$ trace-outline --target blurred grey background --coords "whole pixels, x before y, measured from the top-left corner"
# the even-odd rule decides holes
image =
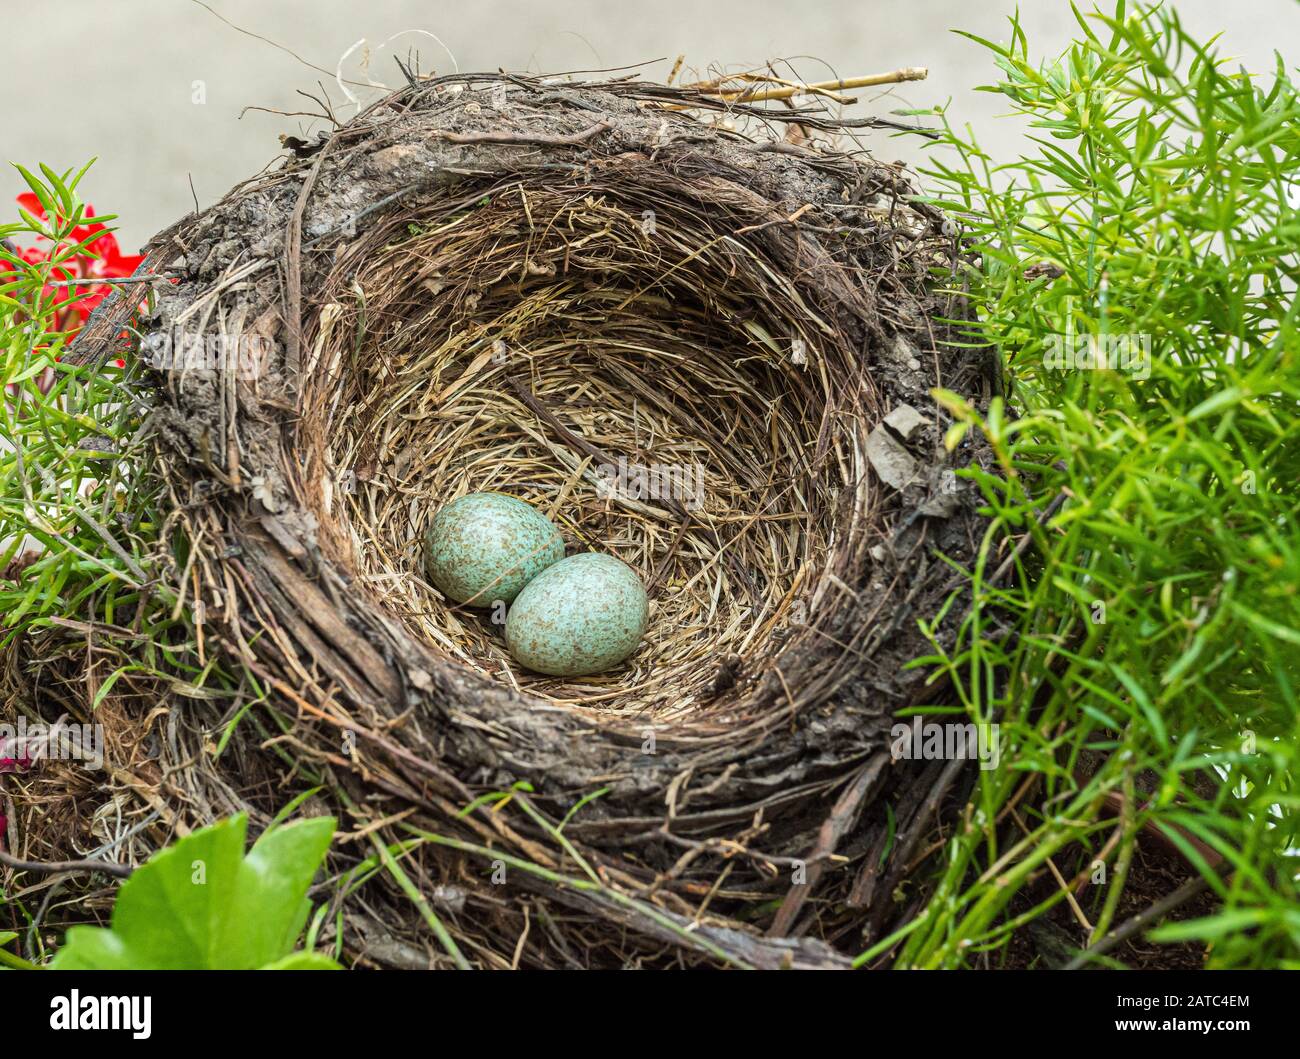
[[[400,81],[392,56],[418,57],[424,73],[505,69],[538,73],[617,67],[665,57],[642,69],[647,78],[663,80],[680,53],[697,78],[787,59],[786,75],[814,81],[927,65],[930,79],[883,90],[856,90],[858,115],[952,100],[952,115],[972,124],[983,145],[999,153],[1015,149],[1018,134],[1009,122],[999,122],[1000,97],[972,90],[997,75],[987,51],[949,31],[959,28],[1002,41],[1015,0],[652,0],[478,0],[456,3],[403,0],[204,0],[65,0],[33,6],[30,0],[0,0],[8,91],[0,129],[4,160],[66,169],[98,156],[81,193],[101,211],[118,213],[122,246],[129,251],[198,204],[206,206],[279,155],[278,133],[300,135],[323,124],[244,108],[317,109],[294,89],[317,92],[322,81],[341,116],[356,113],[335,81],[340,60],[345,81]],[[1300,5],[1294,0],[1176,0],[1186,26],[1204,36],[1223,30],[1221,49],[1255,70],[1270,69],[1277,48],[1294,68],[1300,64]],[[1076,28],[1068,0],[1022,2],[1021,19],[1036,55],[1055,54],[1067,45]],[[868,144],[882,160],[917,159],[917,144],[874,132]],[[0,194],[7,205],[25,185],[8,165],[0,177]],[[352,87],[363,103],[375,97]]]

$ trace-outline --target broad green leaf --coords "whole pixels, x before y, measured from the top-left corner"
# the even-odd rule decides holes
[[[247,819],[241,814],[192,834],[154,856],[121,885],[110,928],[74,928],[53,962],[52,967],[166,969],[229,967],[218,952],[222,921],[229,913],[243,852]]]
[[[307,889],[324,856],[335,827],[333,818],[313,818],[279,826],[265,833],[245,857],[244,852],[247,819],[241,814],[192,834],[156,855],[122,884],[109,928],[76,927],[69,931],[66,942],[50,965],[57,969],[256,969],[289,956],[308,914]]]
[[[305,924],[311,908],[306,896],[312,878],[324,857],[335,828],[334,818],[318,817],[285,824],[263,834],[243,862],[235,896],[235,903],[240,912],[239,922],[225,940],[231,951],[246,954],[240,960],[240,966],[259,966],[272,961],[289,952]]]

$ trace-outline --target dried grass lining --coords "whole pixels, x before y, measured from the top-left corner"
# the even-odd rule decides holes
[[[980,361],[941,340],[953,302],[931,292],[931,274],[957,252],[944,218],[911,200],[901,173],[858,156],[785,142],[784,124],[850,141],[853,127],[814,109],[765,109],[630,80],[578,85],[477,74],[414,82],[334,132],[316,153],[238,187],[218,206],[156,237],[148,264],[177,272],[150,325],[157,334],[233,329],[272,340],[276,351],[257,380],[198,369],[161,376],[158,449],[177,523],[195,550],[170,576],[198,604],[196,641],[248,676],[246,696],[192,700],[124,674],[100,712],[146,726],[158,698],[170,706],[155,762],[117,762],[136,782],[104,784],[109,816],[140,822],[116,848],[133,861],[188,826],[243,808],[264,825],[296,788],[321,783],[307,810],[339,812],[356,837],[338,843],[332,866],[343,874],[382,845],[404,852],[402,886],[385,874],[345,901],[344,949],[362,962],[545,966],[710,965],[840,967],[906,912],[893,897],[960,770],[889,761],[891,714],[934,693],[906,663],[928,649],[916,621],[936,614],[983,533],[976,492],[943,477],[983,454],[972,440],[950,458],[929,388],[986,394]],[[574,546],[610,549],[643,571],[656,597],[649,640],[625,669],[572,685],[513,669],[492,631],[421,583],[418,538],[436,505],[467,489],[503,488],[551,511]],[[703,465],[703,508],[601,499],[586,472],[621,456],[638,463]],[[898,491],[867,468],[867,436],[902,401],[926,411],[929,422],[908,438],[915,473]],[[130,305],[120,301],[82,334],[81,357],[104,355]],[[29,814],[34,851],[63,842]],[[935,632],[951,635],[955,608]]]
[[[407,621],[450,659],[546,700],[628,711],[664,720],[713,704],[719,659],[735,654],[756,670],[818,632],[804,622],[861,562],[871,502],[862,445],[878,404],[862,360],[733,234],[727,202],[692,201],[643,163],[611,167],[583,183],[507,182],[484,194],[448,193],[413,215],[393,217],[350,245],[328,290],[332,319],[321,355],[338,368],[314,391],[304,431],[328,442],[320,519],[341,541],[341,554],[383,607]],[[647,640],[628,665],[578,684],[534,675],[513,663],[485,611],[449,605],[421,576],[421,536],[441,502],[481,488],[521,495],[553,518],[573,550],[609,551],[638,569],[654,597]],[[626,470],[627,488],[608,489],[610,469]],[[656,495],[638,498],[638,470]]]

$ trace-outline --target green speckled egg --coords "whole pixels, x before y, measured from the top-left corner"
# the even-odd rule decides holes
[[[648,616],[648,598],[640,577],[629,566],[607,554],[587,552],[565,558],[544,570],[524,588],[508,612],[505,630],[506,645],[517,662],[531,670],[549,675],[574,676],[596,673],[614,667],[633,653],[645,632]]]
[[[510,603],[538,573],[564,557],[564,541],[559,531],[544,515],[522,500],[501,493],[481,492],[459,497],[438,511],[426,535],[426,568],[431,582],[453,601],[489,608],[497,599]]]

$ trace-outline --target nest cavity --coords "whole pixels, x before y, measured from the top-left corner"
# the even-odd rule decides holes
[[[335,366],[309,429],[325,441],[329,476],[319,504],[360,584],[450,660],[546,700],[671,717],[711,702],[720,658],[735,656],[748,668],[766,665],[809,635],[807,616],[861,564],[870,499],[863,445],[879,400],[858,354],[741,235],[734,190],[669,181],[642,158],[607,166],[584,181],[517,180],[484,192],[448,191],[411,213],[380,224],[350,246],[336,267],[322,356]],[[611,552],[640,572],[653,600],[648,636],[633,658],[613,672],[577,684],[532,674],[512,661],[500,636],[499,612],[450,604],[422,575],[422,539],[438,506],[469,491],[498,490],[529,500],[558,524],[570,549]],[[836,267],[829,254],[808,255],[802,266],[811,274]]]

